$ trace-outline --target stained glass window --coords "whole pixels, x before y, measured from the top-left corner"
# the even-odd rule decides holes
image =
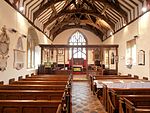
[[[71,36],[71,37],[69,41],[69,45],[86,45],[86,43],[87,43],[85,38],[83,34],[81,32],[77,31]],[[86,59],[86,48],[75,47],[77,48],[72,48],[74,49],[70,48],[69,53],[69,59],[71,59],[73,55],[73,58],[82,58]]]

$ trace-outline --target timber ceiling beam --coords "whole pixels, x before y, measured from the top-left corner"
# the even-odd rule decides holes
[[[61,27],[57,25],[60,25],[63,21],[67,21],[71,20],[71,15],[66,15],[64,16],[60,19],[59,19],[52,25],[47,28],[47,30],[51,30],[56,27]]]
[[[36,11],[33,13],[33,21],[35,21],[35,20],[38,16],[39,15],[45,10],[58,2],[65,1],[63,0],[47,0],[49,1],[42,6]]]
[[[128,21],[128,17],[127,19],[128,15],[127,12],[124,11],[119,5],[119,4],[118,0],[115,0],[115,3],[110,2],[107,0],[96,0],[94,1],[100,2],[104,4],[104,6],[108,6],[106,7],[111,8],[118,12],[126,21],[127,23]]]
[[[88,1],[87,0],[83,0],[83,2],[87,4],[90,8],[96,12],[99,12],[100,13],[96,8],[94,5],[95,4],[92,4]]]
[[[101,14],[104,15],[105,11],[107,10],[107,6],[104,6],[103,10],[102,10]]]
[[[55,35],[54,37],[56,37],[56,33],[57,35],[58,31],[64,31],[62,30],[64,26],[69,26],[69,23],[74,23],[74,28],[76,25],[76,27],[80,26],[75,24],[76,22],[76,20],[74,19],[70,20],[72,19],[67,20],[69,19],[65,19],[63,22],[59,23],[53,27],[50,31],[49,37],[53,37],[53,35]],[[100,27],[93,23],[90,22],[92,21],[86,20],[80,20],[81,25],[82,24],[85,24],[86,27],[86,23],[88,27],[89,25],[93,27],[94,27],[95,30],[96,28],[97,29],[101,35],[106,35],[106,33],[103,28],[102,30]],[[87,29],[90,31],[92,30]],[[95,33],[97,32],[96,30]],[[93,29],[93,28],[90,28],[92,29]],[[72,25],[71,26],[72,28]],[[93,33],[93,30],[92,31]]]
[[[19,1],[21,0],[13,0],[13,3],[12,3],[14,7],[18,8],[17,7],[17,2],[21,2]],[[20,3],[18,3],[18,4],[19,4]]]
[[[44,29],[52,22],[56,19],[67,14],[73,14],[77,13],[86,14],[92,15],[96,17],[100,17],[98,18],[103,19],[107,24],[108,22],[108,26],[109,24],[113,31],[115,27],[114,23],[113,23],[107,18],[103,15],[99,14],[99,12],[95,12],[91,10],[77,9],[73,9],[75,10],[63,10],[61,11],[56,15],[51,18],[49,18],[49,19],[44,25]]]
[[[51,7],[53,11],[53,14],[55,14],[55,16],[57,12],[53,4]]]
[[[52,34],[56,32],[58,32],[56,31],[60,29],[65,25],[66,25],[70,23],[74,23],[76,26],[75,22],[76,24],[76,20],[75,19],[73,20],[74,19],[70,20],[72,19],[68,20],[68,19],[64,21],[60,23],[59,23],[50,30],[50,34]],[[90,20],[80,20],[79,24],[80,22],[80,25],[83,24],[87,25],[85,24],[90,25],[94,27],[105,35],[106,35],[107,31],[107,29],[102,28],[97,25],[98,24],[93,23],[92,24]]]
[[[93,23],[94,23],[91,17],[89,16],[91,15],[86,15],[87,19]]]

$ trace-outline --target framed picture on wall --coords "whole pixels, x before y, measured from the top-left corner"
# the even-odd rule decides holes
[[[140,50],[138,53],[138,65],[145,65],[145,51],[144,50]]]

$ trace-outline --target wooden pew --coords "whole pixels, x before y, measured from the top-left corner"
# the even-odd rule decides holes
[[[48,75],[44,74],[46,75],[31,75],[30,78],[38,78],[51,77],[60,77],[67,78],[71,76],[69,75]]]
[[[11,84],[13,85],[9,84],[11,85],[0,85],[0,90],[6,90],[4,89],[9,90],[35,90],[33,89],[40,90],[64,90],[66,87],[66,85],[15,85]]]
[[[72,79],[72,75],[34,75],[30,77],[27,78],[44,78],[42,79],[47,78],[55,78],[62,79],[62,78],[70,80]]]
[[[136,78],[131,77],[131,75],[120,75],[122,76],[117,75],[113,75],[105,76],[107,75],[100,76],[96,76],[90,75],[90,82],[91,90],[93,91],[94,80],[98,80],[111,79],[121,79],[119,78],[126,79],[132,79],[130,78],[134,79],[138,79]]]
[[[110,107],[110,109],[114,109],[115,110],[114,108],[116,107],[112,105],[114,105],[112,102],[112,97],[113,99],[112,94],[110,97],[109,94],[108,89],[111,89],[114,88],[112,89],[116,88],[114,89],[121,88],[123,85],[123,89],[127,89],[128,90],[130,86],[131,90],[133,88],[141,88],[141,85],[144,89],[145,85],[144,84],[147,84],[149,87],[150,81],[149,83],[146,79],[145,81],[147,82],[144,83],[144,80],[125,79],[125,81],[129,81],[125,84],[126,83],[120,83],[122,82],[118,83],[118,82],[115,83],[101,84],[100,83],[101,87],[99,87],[97,92],[98,96],[98,97],[102,97],[101,101],[102,100],[103,100],[103,104],[107,111]],[[108,86],[110,88],[107,88],[107,84]],[[121,81],[124,79],[120,79]],[[114,80],[116,79],[111,79]],[[137,84],[136,86],[134,85]],[[147,86],[146,88],[148,88]],[[113,100],[115,100],[114,98]],[[127,87],[124,87],[125,86]],[[150,87],[149,88],[150,90]]]
[[[20,79],[20,80],[16,82],[17,81],[13,81],[13,82],[9,84],[16,84],[14,83],[19,84],[19,83],[22,84],[26,84],[26,80],[29,84],[32,82],[34,83],[32,84],[38,84],[36,83],[43,84],[49,84],[54,85],[54,84],[58,85],[62,85],[67,84],[65,85],[70,84],[71,86],[71,81],[73,80],[69,79],[71,80],[66,79],[62,79],[52,78],[53,79],[46,78],[48,79],[44,78],[45,79],[41,78],[28,78],[24,79]]]
[[[71,86],[69,85],[64,86],[66,85],[1,85],[0,88],[0,90],[30,90],[32,93],[32,90],[55,90],[53,91],[60,90],[65,90],[66,93],[67,91],[67,95],[65,95],[66,100],[65,98],[64,100],[66,101],[63,103],[66,103],[67,107],[68,110],[70,107],[70,102],[69,105],[67,105],[68,101],[70,101],[70,93],[71,89],[70,91]]]
[[[31,90],[33,91],[29,90],[0,90],[0,100],[61,100],[64,94],[65,97],[65,94],[63,93],[67,93],[63,91],[65,90]]]
[[[95,89],[96,87],[96,83],[94,83],[98,81],[99,82],[102,80],[111,80],[109,81],[113,80],[117,79],[115,80],[120,79],[126,79],[131,80],[131,79],[135,80],[138,79],[133,77],[127,76],[128,77],[124,76],[120,76],[116,77],[101,77],[93,78],[95,79],[91,80],[91,85],[90,83],[91,87],[91,88],[94,94],[97,89]]]
[[[126,95],[124,96],[123,94],[119,101],[119,113],[150,113],[150,95]]]
[[[30,76],[28,74],[24,80],[21,75],[18,79],[20,81],[15,81],[15,79],[14,78],[9,81],[10,83],[10,85],[1,85],[0,87],[0,91],[1,99],[17,99],[24,100],[31,99],[38,100],[38,101],[42,99],[47,100],[47,99],[52,100],[56,99],[57,100],[61,100],[62,97],[63,105],[66,105],[66,110],[69,111],[70,111],[70,95],[71,81],[69,78],[69,84],[67,84],[68,82],[68,77],[66,76],[62,76],[61,74],[61,78],[58,74],[57,76],[55,75],[50,76],[48,75],[44,77],[36,77],[36,75],[31,75],[35,77],[29,77]],[[63,91],[65,91],[65,93],[60,92],[60,90]],[[29,81],[26,79],[30,79]],[[52,90],[51,91],[51,92],[48,91]],[[39,81],[36,80],[38,79]],[[60,111],[59,109],[58,111]]]
[[[150,95],[150,88],[134,88],[128,89],[120,88],[116,88],[114,89],[108,89],[107,96],[107,108],[108,110],[114,108],[115,113],[119,113],[119,98],[123,95]],[[114,112],[109,112],[112,113]]]
[[[56,113],[57,109],[59,104],[61,104],[61,100],[0,100],[0,113]]]
[[[29,78],[21,79],[23,82],[23,80],[30,81],[68,81],[68,78],[65,78],[55,77],[53,78]]]
[[[67,85],[67,81],[29,81],[23,80],[25,81],[19,80],[21,81],[14,81],[9,84],[15,84],[18,85],[16,84],[21,85]]]

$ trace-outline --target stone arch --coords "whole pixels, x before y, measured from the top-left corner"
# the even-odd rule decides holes
[[[36,31],[33,27],[29,27],[28,30],[28,35],[27,36],[28,40],[31,40],[31,38],[34,42],[36,47],[39,43],[39,39]]]

